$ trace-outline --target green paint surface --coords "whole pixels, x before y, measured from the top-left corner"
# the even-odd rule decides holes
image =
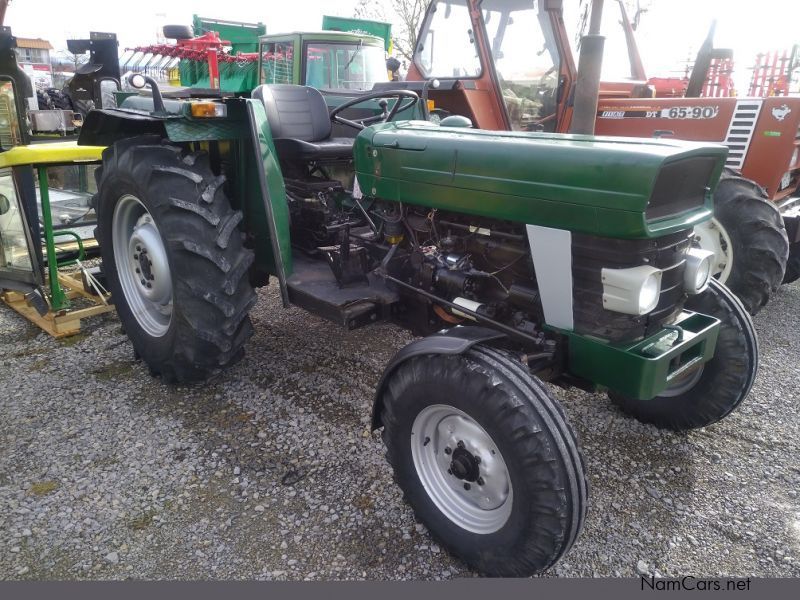
[[[671,340],[676,337],[674,331],[665,329],[641,341],[628,344],[611,344],[602,340],[580,335],[564,330],[555,330],[568,337],[568,368],[572,374],[635,399],[646,400],[652,399],[664,391],[678,374],[679,365],[695,367],[713,358],[721,322],[710,316],[685,311],[673,325],[683,330],[683,341]]]
[[[656,237],[687,228],[710,217],[712,208],[711,193],[722,170],[728,150],[722,146],[673,141],[514,132],[495,132],[458,128],[443,128],[417,121],[376,125],[361,133],[356,140],[355,161],[359,182],[364,192],[381,198],[477,215],[610,237],[629,238]],[[713,156],[718,164],[709,184],[705,205],[678,215],[647,222],[645,212],[660,170],[666,164],[693,156]]]

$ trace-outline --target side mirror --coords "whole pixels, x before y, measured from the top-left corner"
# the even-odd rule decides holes
[[[4,195],[0,194],[0,216],[1,216],[9,212],[11,208],[11,204],[8,198]]]

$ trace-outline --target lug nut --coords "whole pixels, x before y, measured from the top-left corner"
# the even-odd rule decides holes
[[[471,487],[469,483],[464,483],[464,489],[468,491],[472,488]]]
[[[147,281],[146,286],[148,289],[152,289],[152,285],[149,281],[148,283]]]
[[[141,284],[144,285],[146,284],[146,281],[143,279],[141,279]]]
[[[136,268],[135,271],[138,274],[140,274],[140,269],[138,268]]]
[[[138,254],[134,254],[133,256],[134,260],[138,260],[139,259],[139,255]]]
[[[476,464],[480,464],[481,462],[481,460],[479,456],[475,456],[474,459]]]
[[[452,454],[452,450],[448,447],[447,446],[444,450],[444,452],[447,456],[448,455]]]
[[[139,252],[141,251],[141,246],[139,245],[136,246],[136,251]]]
[[[483,486],[485,482],[484,481],[482,477],[479,477],[476,482],[479,486]]]
[[[457,446],[459,447],[457,448],[464,449],[465,447],[465,445],[463,441],[458,441]]]

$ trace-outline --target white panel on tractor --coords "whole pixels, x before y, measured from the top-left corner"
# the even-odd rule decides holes
[[[527,231],[533,259],[537,283],[543,305],[545,321],[548,325],[567,330],[574,329],[573,308],[572,261],[571,231],[532,225],[527,225]]]

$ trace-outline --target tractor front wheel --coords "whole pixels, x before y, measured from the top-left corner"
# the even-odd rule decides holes
[[[253,332],[248,313],[257,298],[248,281],[248,270],[254,259],[252,251],[245,248],[237,226],[243,217],[240,212],[232,210],[224,189],[225,179],[212,173],[206,153],[188,153],[155,137],[141,137],[118,142],[103,152],[103,167],[97,171],[98,191],[96,198],[99,238],[103,261],[118,314],[138,356],[147,363],[152,373],[169,382],[185,383],[200,381],[230,365],[242,355],[244,343]]]
[[[690,298],[686,305],[687,309],[715,317],[722,321],[715,353],[712,359],[697,369],[681,377],[659,396],[650,400],[631,399],[611,391],[609,396],[622,410],[639,420],[662,428],[680,431],[708,426],[722,419],[735,410],[748,394],[754,382],[758,365],[758,343],[752,320],[742,304],[724,285],[713,279],[704,293]]]
[[[586,509],[587,489],[582,458],[575,435],[558,403],[521,363],[506,353],[478,345],[461,356],[428,355],[411,358],[390,374],[383,398],[383,438],[395,478],[417,516],[447,550],[484,575],[525,577],[551,567],[573,544],[582,526]]]

